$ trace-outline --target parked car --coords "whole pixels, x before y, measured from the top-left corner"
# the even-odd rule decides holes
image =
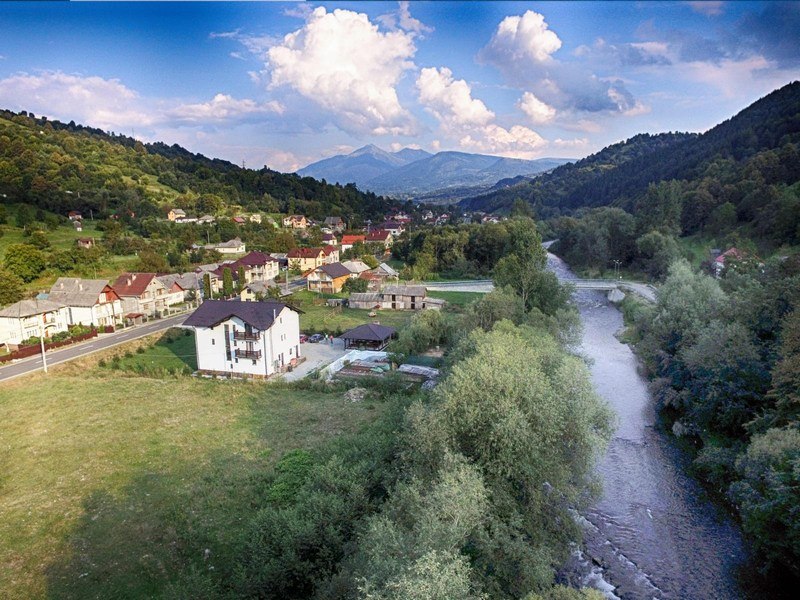
[[[299,338],[300,343],[305,343],[309,340],[308,335],[304,334],[301,334]]]
[[[308,338],[308,342],[313,343],[317,343],[323,340],[324,336],[321,334],[317,333],[312,335]]]

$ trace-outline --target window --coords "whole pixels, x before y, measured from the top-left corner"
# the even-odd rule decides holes
[[[212,338],[211,343],[212,346],[216,345],[215,344],[215,340],[216,339]]]

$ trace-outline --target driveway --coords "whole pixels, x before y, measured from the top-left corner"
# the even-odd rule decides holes
[[[283,376],[284,381],[293,381],[301,379],[308,375],[313,370],[326,366],[346,353],[343,340],[336,338],[332,347],[329,342],[311,343],[305,343],[300,346],[302,355],[307,359],[291,372],[287,372]]]

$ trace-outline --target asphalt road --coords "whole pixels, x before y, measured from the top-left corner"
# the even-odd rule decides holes
[[[171,317],[155,321],[111,334],[106,334],[78,344],[47,352],[46,356],[48,367],[91,354],[133,340],[162,331],[174,326],[181,325],[188,316],[188,312]],[[37,355],[0,367],[0,382],[8,380],[42,369],[42,361],[41,356]]]

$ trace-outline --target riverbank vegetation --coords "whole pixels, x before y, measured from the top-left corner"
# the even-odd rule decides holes
[[[694,468],[699,477],[737,508],[745,530],[754,542],[765,570],[773,574],[788,573],[800,577],[800,432],[800,260],[792,258],[762,263],[740,263],[729,266],[719,280],[693,270],[684,260],[672,265],[654,307],[628,306],[626,312],[634,324],[632,338],[637,340],[637,349],[653,377],[652,388],[661,414],[674,433],[696,445]]]

